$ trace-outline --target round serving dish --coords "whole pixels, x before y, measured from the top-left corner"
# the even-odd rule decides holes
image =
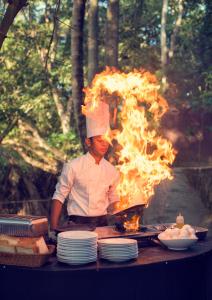
[[[190,247],[192,246],[197,242],[198,238],[192,239],[183,239],[185,238],[179,239],[162,239],[161,237],[161,233],[160,235],[159,233],[158,238],[162,244],[164,244],[168,249],[173,250],[181,251],[182,250],[186,250]]]

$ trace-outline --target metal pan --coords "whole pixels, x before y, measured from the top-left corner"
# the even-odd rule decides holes
[[[111,214],[114,216],[122,216],[132,214],[137,214],[141,215],[142,214],[145,207],[145,204],[137,204],[139,205],[135,205],[127,208],[123,210],[117,211],[116,211],[113,213]]]

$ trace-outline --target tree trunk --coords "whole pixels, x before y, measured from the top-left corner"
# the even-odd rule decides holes
[[[9,133],[17,124],[18,120],[18,117],[15,116],[13,119],[14,120],[11,120],[6,128],[0,135],[0,144],[1,144],[3,140]]]
[[[65,110],[61,100],[61,96],[62,96],[60,92],[54,85],[51,79],[49,72],[47,70],[47,80],[49,85],[50,91],[52,95],[57,111],[60,120],[62,131],[64,134],[68,133],[70,130],[70,122],[71,114],[72,102],[72,98],[70,97],[67,101],[67,109]]]
[[[26,6],[27,0],[16,0],[12,1],[8,1],[8,3],[9,3],[7,7],[6,12],[0,25],[0,50],[5,39],[10,27],[19,11],[25,6]]]
[[[109,0],[108,2],[107,15],[106,36],[105,46],[106,54],[105,58],[106,60],[106,65],[109,66],[117,67],[118,69],[118,34],[119,12],[119,0]],[[110,112],[111,120],[110,124],[113,129],[116,129],[116,121],[117,105],[118,101],[111,101],[110,104]],[[116,146],[114,143],[113,147],[110,147],[107,157],[110,162],[116,164],[117,164],[117,161],[115,157],[116,150]]]
[[[71,38],[71,47],[72,69],[72,95],[74,107],[74,116],[76,124],[76,128],[79,136],[80,136],[82,144],[83,145],[85,133],[84,126],[84,118],[81,112],[81,106],[83,103],[83,90],[84,84],[83,61],[83,30],[84,24],[85,6],[86,0],[75,0],[73,3],[72,21]]]
[[[176,35],[177,37],[178,32],[182,22],[183,8],[183,1],[185,0],[179,0],[178,3],[178,14],[177,19],[175,23],[175,26],[173,32],[171,36],[170,48],[168,52],[169,59],[173,58],[175,45]]]
[[[166,32],[167,14],[168,4],[168,0],[163,0],[162,8],[161,21],[161,60],[162,78],[162,88],[164,92],[167,87],[166,68],[167,62],[167,39]]]
[[[97,72],[98,68],[98,0],[90,0],[89,7],[88,28],[88,83],[90,83]]]
[[[168,64],[169,60],[173,58],[175,46],[176,37],[177,35],[182,22],[183,8],[183,1],[185,0],[178,0],[178,14],[174,27],[170,40],[170,46],[168,49],[167,44],[167,39],[166,30],[167,18],[168,4],[168,0],[163,0],[162,10],[161,21],[161,59],[162,79],[162,89],[164,93],[167,89],[168,87],[167,77],[167,73],[166,68]]]
[[[57,88],[57,84],[52,80],[52,65],[54,62],[56,57],[57,49],[59,34],[60,26],[59,28],[59,23],[57,18],[59,13],[60,7],[60,0],[58,0],[57,7],[55,13],[54,20],[54,24],[51,38],[49,44],[48,48],[40,48],[38,44],[36,47],[40,57],[41,63],[45,71],[47,83],[48,86],[56,107],[60,122],[63,134],[67,134],[70,130],[71,125],[70,122],[72,106],[72,98],[68,97],[66,106],[63,103],[62,98],[62,94],[59,88]],[[45,2],[45,20],[46,26],[49,22],[49,14],[50,16],[49,10],[50,8],[47,2]],[[57,80],[55,76],[55,80],[59,81],[57,77]]]
[[[212,5],[210,0],[205,0],[205,13],[203,21],[202,28],[200,32],[201,44],[200,51],[200,55],[202,59],[203,64],[203,68],[207,70],[212,64],[212,57],[211,53],[212,37],[211,31],[212,17]]]
[[[109,0],[108,5],[107,14],[107,18],[106,39],[106,64],[107,66],[111,66],[118,67],[118,32],[119,12],[119,0]]]

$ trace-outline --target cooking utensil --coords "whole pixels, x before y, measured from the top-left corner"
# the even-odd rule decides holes
[[[122,216],[132,214],[140,214],[138,215],[142,214],[145,207],[145,204],[137,204],[139,205],[135,205],[127,208],[123,210],[116,211],[111,214],[114,216]]]

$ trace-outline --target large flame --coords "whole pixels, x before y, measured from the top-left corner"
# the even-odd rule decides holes
[[[160,183],[163,179],[172,179],[170,164],[172,164],[175,158],[175,151],[169,141],[161,137],[159,133],[159,122],[162,116],[168,109],[168,103],[159,93],[160,87],[156,78],[153,74],[143,70],[135,70],[129,73],[124,73],[112,68],[107,67],[105,71],[95,76],[91,86],[85,89],[85,104],[91,102],[90,109],[94,109],[100,100],[102,101],[109,102],[110,106],[114,106],[114,101],[116,101],[116,107],[118,107],[118,129],[107,132],[107,139],[118,141],[119,148],[116,152],[118,157],[118,163],[117,167],[121,175],[120,182],[118,186],[118,192],[120,196],[120,208],[123,209],[138,204],[148,204],[150,198],[154,193],[154,187]],[[86,114],[85,105],[82,112]]]

